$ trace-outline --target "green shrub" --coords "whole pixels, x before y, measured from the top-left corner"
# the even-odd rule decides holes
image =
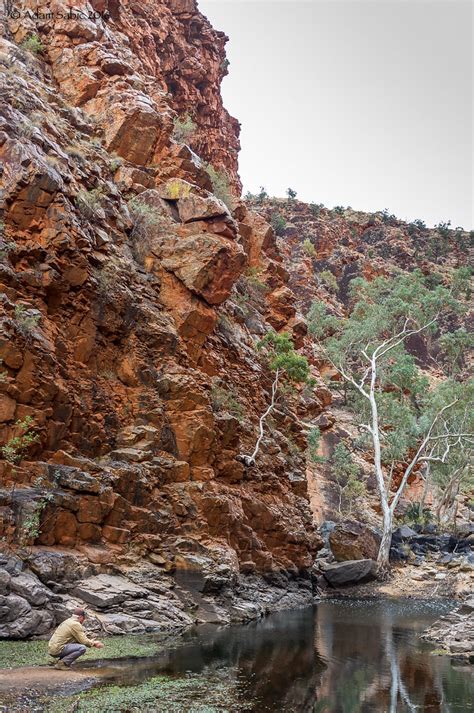
[[[343,206],[336,206],[333,208],[333,212],[339,215],[344,215],[344,212],[345,210]]]
[[[321,204],[311,203],[308,205],[313,216],[317,217],[320,215],[321,211],[324,207],[324,204],[320,203]]]
[[[316,255],[316,250],[314,244],[309,239],[305,239],[303,242],[303,249],[308,256],[313,257]]]
[[[289,201],[293,201],[296,199],[297,193],[294,189],[290,188],[288,188],[287,191],[287,196]]]
[[[104,197],[104,193],[103,188],[99,187],[94,189],[88,190],[82,189],[77,193],[75,198],[77,206],[80,211],[85,217],[90,218],[94,217],[96,210],[101,207],[101,202]]]
[[[27,341],[30,338],[34,330],[38,326],[40,319],[40,315],[33,314],[29,314],[29,311],[25,305],[21,304],[17,304],[15,307],[14,314],[15,323],[18,330]]]
[[[387,209],[383,209],[385,210],[381,211],[380,216],[384,224],[392,224],[396,223],[397,219],[395,215],[390,213]]]
[[[330,292],[337,292],[338,288],[338,284],[336,278],[332,272],[328,270],[325,270],[318,274],[320,279]]]
[[[423,526],[429,524],[433,519],[433,515],[430,509],[423,507],[420,502],[412,502],[407,506],[403,520],[405,523],[412,525],[421,525]]]
[[[123,166],[123,158],[115,154],[112,154],[110,160],[110,169],[112,173],[115,173],[122,164]]]
[[[263,186],[261,186],[258,194],[257,195],[257,199],[259,203],[262,203],[269,198],[268,194]]]
[[[16,247],[16,243],[12,241],[7,241],[9,242],[2,242],[0,245],[0,260],[4,260],[8,257],[10,253],[14,251]]]
[[[39,440],[39,435],[32,429],[33,419],[31,416],[27,416],[22,420],[17,420],[14,428],[20,431],[19,435],[12,437],[4,446],[0,447],[0,452],[3,458],[8,462],[12,464],[16,464],[20,463],[24,455],[31,445]]]
[[[182,144],[187,144],[192,138],[195,133],[197,126],[196,124],[187,112],[183,117],[175,117],[173,124],[173,128],[172,137],[175,142]]]
[[[232,208],[232,194],[230,188],[230,182],[229,177],[225,169],[216,170],[212,165],[208,163],[205,168],[210,178],[214,195],[219,199],[231,210]]]
[[[471,266],[463,266],[453,271],[451,282],[453,294],[456,298],[462,295],[468,300],[471,298],[472,292],[472,273],[473,271]]]
[[[446,222],[440,222],[439,224],[435,225],[435,230],[444,238],[449,238],[449,237],[451,233],[451,221],[449,220]]]
[[[307,450],[308,459],[314,464],[321,463],[325,461],[324,457],[319,455],[320,439],[321,438],[320,429],[317,427],[313,427],[309,432],[307,438],[308,447]]]
[[[165,225],[166,219],[159,209],[146,203],[138,197],[134,197],[129,201],[128,206],[133,223],[131,235],[132,243],[132,252],[134,257],[139,264],[143,264],[146,256],[149,252],[151,247],[151,242],[157,231]]]
[[[44,46],[39,37],[36,33],[33,33],[20,44],[20,48],[33,54],[41,54],[44,50]]]
[[[320,301],[314,301],[307,315],[309,333],[317,340],[323,339],[332,334],[337,330],[339,323],[338,318],[333,315],[327,313],[327,308],[324,302]]]
[[[211,387],[210,397],[213,410],[217,412],[226,412],[232,415],[240,421],[243,421],[244,412],[243,408],[231,391],[224,387],[220,381],[221,380],[216,380]]]
[[[284,217],[277,211],[276,211],[271,214],[270,223],[276,235],[279,236],[283,236],[286,228],[286,221]]]
[[[261,270],[255,267],[249,267],[246,273],[247,282],[256,287],[260,290],[267,290],[268,286],[260,278]]]

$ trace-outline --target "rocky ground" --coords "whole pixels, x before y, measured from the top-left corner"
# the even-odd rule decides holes
[[[97,635],[128,634],[165,631],[181,631],[197,623],[218,623],[245,622],[279,610],[311,605],[314,600],[311,580],[299,578],[292,580],[281,575],[265,579],[259,575],[237,576],[223,563],[217,568],[211,560],[195,557],[196,570],[177,573],[173,576],[150,562],[124,565],[93,566],[84,556],[70,552],[39,548],[26,555],[24,561],[14,555],[0,555],[0,637],[16,639],[47,636],[53,627],[66,618],[74,607],[79,606],[88,609],[87,628]]]
[[[463,602],[457,609],[439,620],[425,632],[424,638],[430,641],[439,644],[442,651],[457,657],[468,659],[472,663],[474,663],[474,596],[471,595],[468,599]]]

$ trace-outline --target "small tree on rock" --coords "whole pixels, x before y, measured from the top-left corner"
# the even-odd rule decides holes
[[[271,391],[270,403],[260,417],[259,422],[259,434],[253,452],[248,455],[241,455],[241,459],[247,466],[254,465],[263,439],[266,419],[275,408],[278,389],[283,379],[292,383],[299,383],[308,381],[309,373],[309,366],[306,358],[300,355],[295,351],[293,341],[287,333],[277,333],[272,330],[257,344],[258,350],[264,352],[269,368],[274,375]]]

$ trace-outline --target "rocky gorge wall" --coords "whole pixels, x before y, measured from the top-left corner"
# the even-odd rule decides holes
[[[65,3],[52,3],[53,18],[33,17],[37,4],[21,2],[21,19],[11,18],[0,44],[3,100],[0,109],[0,155],[2,163],[2,232],[0,240],[0,463],[0,533],[5,554],[0,605],[4,623],[0,636],[25,636],[46,631],[69,604],[84,602],[100,608],[92,582],[77,589],[77,581],[103,575],[125,577],[141,563],[146,581],[165,595],[180,573],[198,580],[197,592],[214,593],[236,586],[242,576],[258,577],[250,599],[262,590],[261,573],[281,591],[270,598],[275,608],[294,578],[303,577],[294,587],[306,602],[312,585],[305,578],[321,542],[311,519],[305,475],[305,432],[297,412],[304,406],[320,414],[328,394],[325,388],[289,395],[277,410],[256,467],[247,470],[237,456],[254,446],[258,416],[267,403],[272,378],[254,347],[269,327],[288,330],[300,345],[306,328],[296,309],[272,227],[237,198],[240,187],[237,171],[238,123],[223,109],[219,84],[225,72],[224,35],[213,30],[191,0],[152,3],[103,2],[79,5],[84,14],[68,17]],[[173,140],[173,119],[191,110],[196,127],[190,147]],[[133,631],[163,625],[158,609],[134,605]],[[207,162],[230,177],[227,204],[214,195]],[[105,608],[128,600],[116,595],[117,580],[98,584],[107,591]],[[151,597],[148,590],[129,597]]]

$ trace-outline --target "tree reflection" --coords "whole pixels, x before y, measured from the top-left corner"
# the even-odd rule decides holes
[[[327,664],[316,693],[316,701],[311,710],[315,713],[372,713],[383,711],[390,713],[411,713],[419,710],[425,713],[446,713],[469,710],[472,700],[473,688],[467,671],[455,672],[446,658],[432,656],[427,646],[418,639],[418,632],[426,626],[422,603],[415,604],[396,602],[332,604],[328,601],[317,608],[315,649],[321,653]]]

